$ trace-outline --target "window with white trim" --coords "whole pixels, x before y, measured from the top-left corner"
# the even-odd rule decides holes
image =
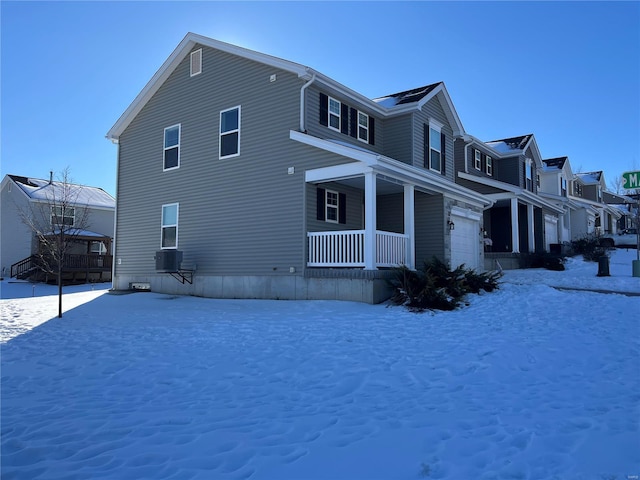
[[[341,102],[329,96],[328,103],[328,112],[329,120],[328,118],[329,127],[335,130],[340,131],[341,123]]]
[[[430,119],[429,130],[429,168],[440,173],[442,170],[442,147],[443,149],[441,131],[442,125]]]
[[[474,165],[476,170],[481,170],[481,164],[482,166],[481,157],[481,153],[480,151],[476,149],[475,152]]]
[[[492,159],[493,161],[492,157],[488,156],[486,158],[486,164],[485,171],[487,175],[492,176],[493,170]]]
[[[338,192],[327,190],[325,192],[326,196],[325,209],[325,218],[327,222],[338,223],[339,219],[339,196]]]
[[[526,184],[526,188],[527,190],[532,191],[533,187],[533,173],[532,162],[530,159],[526,159],[525,172]]]
[[[75,208],[67,206],[51,206],[51,223],[52,227],[56,227],[67,226],[73,227],[75,222]]]
[[[178,232],[178,219],[179,203],[174,203],[172,204],[167,204],[162,206],[161,231],[161,249],[168,249],[177,248]]]
[[[192,77],[201,73],[202,73],[202,48],[192,52],[190,56],[190,76]]]
[[[237,106],[220,112],[220,130],[219,153],[219,158],[227,158],[237,156],[240,154],[240,136],[241,114],[241,107]]]
[[[567,196],[567,179],[563,177],[561,177],[560,180],[560,185],[561,195],[565,197]]]
[[[163,171],[179,168],[180,162],[180,143],[181,125],[177,124],[164,129],[164,154]]]
[[[364,142],[369,142],[369,115],[362,112],[358,112],[358,139]]]

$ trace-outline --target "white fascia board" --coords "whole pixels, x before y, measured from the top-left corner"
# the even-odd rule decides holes
[[[378,155],[374,153],[370,153],[325,140],[306,134],[292,130],[290,130],[290,139],[300,142],[307,145],[311,146],[340,155],[344,157],[363,162],[367,165],[371,166],[376,164]]]
[[[446,105],[445,112],[452,128],[454,136],[460,136],[465,134],[462,123],[457,113],[444,83],[440,83],[436,88],[418,102],[418,108],[421,110],[425,104],[427,104],[431,99],[436,98],[439,94],[444,100]]]
[[[354,101],[365,105],[372,111],[381,116],[386,117],[390,115],[391,109],[383,107],[369,98],[345,86],[325,75],[314,70],[310,70],[316,75],[316,82],[321,83],[335,90]]]
[[[361,176],[374,170],[373,169],[361,162],[354,162],[352,163],[344,164],[309,170],[305,171],[305,182],[310,183],[324,182]]]
[[[400,181],[440,193],[485,207],[492,203],[486,196],[441,178],[437,175],[430,172],[391,158],[349,147],[291,130],[290,139],[333,153],[362,162],[375,171],[387,175]]]
[[[460,217],[476,221],[480,221],[482,218],[482,214],[477,212],[472,211],[467,209],[464,209],[458,206],[453,206],[451,209],[451,215]]]
[[[466,133],[463,134],[457,136],[460,138],[466,143],[465,148],[474,144],[479,147],[483,148],[491,153],[491,157],[496,159],[503,158],[509,158],[520,154],[503,154],[489,146],[484,142],[476,137]]]
[[[106,138],[116,143],[124,130],[167,79],[179,64],[190,52],[194,46],[198,44],[278,68],[296,74],[300,77],[308,80],[311,76],[310,69],[302,65],[241,47],[216,40],[189,32],[178,45],[121,116],[107,133]]]

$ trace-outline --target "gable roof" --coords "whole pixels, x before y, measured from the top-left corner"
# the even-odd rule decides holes
[[[437,83],[401,92],[373,99],[373,101],[388,108],[403,104],[418,102],[430,93],[437,87],[443,83],[438,81]]]
[[[544,169],[548,171],[562,170],[565,164],[569,157],[561,157],[550,159],[543,159]]]
[[[61,182],[13,175],[7,175],[28,197],[35,201],[44,202],[62,198],[63,183]],[[95,187],[70,184],[74,189],[73,195],[74,197],[73,205],[105,209],[115,209],[115,199],[109,194],[99,187]]]
[[[575,176],[579,178],[584,185],[594,185],[601,184],[604,177],[602,171],[596,171],[594,172],[576,173]]]
[[[517,154],[523,152],[526,148],[533,137],[533,134],[528,134],[526,135],[520,136],[486,142],[485,143],[501,153],[506,154]]]
[[[370,99],[311,68],[300,64],[189,32],[183,39],[108,132],[105,137],[116,143],[122,133],[178,66],[197,44],[261,63],[296,74],[300,78],[311,83],[316,81],[336,89],[351,98],[366,105],[381,116],[392,116],[419,109],[432,98],[439,95],[448,119],[454,131],[454,135],[464,134],[464,129],[445,86],[442,82],[393,95],[403,95],[401,101],[391,105],[385,105],[375,100]]]

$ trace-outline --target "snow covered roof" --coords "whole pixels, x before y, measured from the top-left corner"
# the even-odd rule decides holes
[[[533,134],[527,134],[527,135],[491,141],[485,143],[499,152],[504,154],[513,153],[518,153],[524,150],[529,142],[533,136]]]
[[[575,175],[581,180],[583,184],[588,185],[600,184],[603,173],[602,171],[595,171],[597,172],[576,173]]]
[[[418,102],[443,83],[441,81],[433,84],[385,96],[373,99],[373,101],[387,108],[391,108],[398,105]]]
[[[542,160],[543,162],[543,167],[544,171],[551,171],[562,170],[565,164],[569,157],[565,157],[561,157],[550,159],[546,159]]]
[[[99,233],[87,230],[71,228],[63,231],[66,235],[78,237],[85,237],[106,238],[110,238],[110,236]],[[47,233],[47,236],[57,235],[61,232],[59,228]]]
[[[64,187],[62,182],[31,178],[13,175],[7,175],[32,199],[38,201],[49,201],[52,199],[59,199],[63,197],[62,188]],[[73,191],[71,195],[74,197],[72,204],[79,206],[86,206],[96,208],[115,209],[115,199],[109,194],[101,188],[81,185],[71,184]]]

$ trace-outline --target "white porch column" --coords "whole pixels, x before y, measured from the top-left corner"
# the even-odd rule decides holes
[[[535,252],[535,230],[534,213],[534,209],[533,205],[529,204],[527,206],[528,237],[528,249],[530,253]]]
[[[519,226],[518,203],[517,198],[511,198],[511,221],[512,253],[520,253],[519,250],[520,239],[519,238]]]
[[[377,258],[376,246],[376,174],[372,172],[366,172],[364,176],[365,182],[365,229],[364,240],[365,270],[376,270],[376,256]]]
[[[404,184],[404,234],[408,236],[407,247],[406,266],[410,269],[415,270],[415,210],[414,195],[415,189],[414,185],[408,185]]]

